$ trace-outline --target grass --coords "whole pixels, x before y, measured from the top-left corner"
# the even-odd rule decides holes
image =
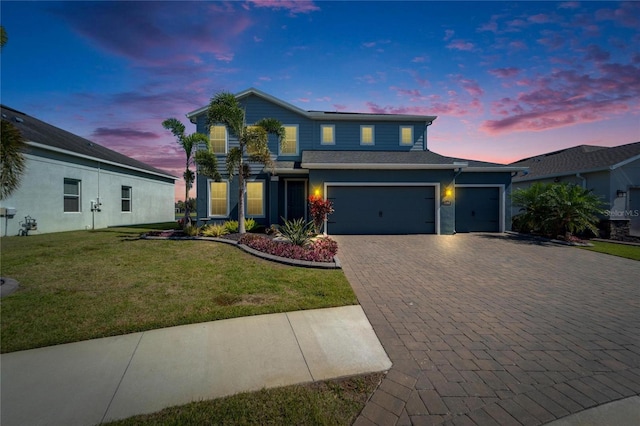
[[[240,394],[215,400],[196,402],[181,406],[168,408],[154,414],[137,416],[107,424],[114,426],[155,425],[262,425],[351,425],[377,387],[383,375],[377,373],[352,378],[263,390],[256,392]]]
[[[604,242],[596,241],[590,241],[593,245],[593,247],[580,247],[584,249],[607,254],[626,258],[636,260],[640,260],[640,246],[629,245]]]
[[[148,227],[112,228],[94,231],[80,231],[17,237],[3,237],[1,257],[2,275],[14,278],[21,284],[18,291],[2,299],[0,344],[2,353],[178,325],[252,315],[357,304],[357,300],[342,271],[299,268],[270,262],[252,256],[230,245],[203,241],[142,240],[138,236],[147,230],[171,228],[175,223]]]

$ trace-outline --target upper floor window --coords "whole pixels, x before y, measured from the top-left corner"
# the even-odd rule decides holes
[[[210,200],[209,207],[209,215],[212,216],[227,217],[228,215],[229,200],[228,193],[228,182],[224,181],[218,182],[211,181],[209,189]]]
[[[210,149],[212,153],[219,154],[226,154],[227,150],[227,131],[226,126],[220,125],[214,125],[210,127]]]
[[[247,205],[247,216],[264,216],[264,181],[252,181],[247,183],[247,189],[246,193]]]
[[[335,144],[335,126],[333,125],[321,125],[321,144]]]
[[[374,145],[375,143],[374,132],[374,126],[372,125],[363,125],[361,126],[360,127],[360,144],[363,145]]]
[[[81,181],[79,180],[64,178],[64,212],[81,212]]]
[[[121,211],[124,212],[131,212],[132,210],[132,188],[128,186],[122,186],[121,189]]]
[[[403,145],[413,145],[414,141],[413,140],[413,127],[411,126],[400,126],[400,144]]]
[[[280,155],[298,155],[298,125],[284,125],[285,133],[285,139],[280,148]]]

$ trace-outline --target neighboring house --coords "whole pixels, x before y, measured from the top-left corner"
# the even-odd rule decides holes
[[[37,222],[37,233],[104,228],[109,226],[151,223],[174,221],[174,188],[176,177],[138,161],[8,107],[1,106],[2,120],[7,120],[20,130],[26,142],[26,171],[17,190],[6,199],[0,202],[2,209],[1,235],[17,235],[23,228],[25,217],[29,216]],[[12,210],[17,212],[12,218],[6,214]]]
[[[514,189],[527,187],[536,182],[566,182],[576,184],[591,190],[602,198],[606,210],[601,224],[602,236],[606,238],[619,239],[629,239],[628,237],[640,237],[640,142],[613,147],[582,145],[532,157],[512,163],[511,166],[525,166],[529,169],[513,178]]]
[[[255,89],[249,89],[236,95],[245,112],[247,125],[264,118],[279,119],[286,129],[286,142],[280,148],[275,138],[270,139],[269,147],[275,158],[275,167],[270,170],[254,164],[247,188],[246,215],[265,226],[281,223],[283,219],[308,218],[308,195],[317,194],[333,201],[335,212],[329,216],[325,231],[330,234],[449,234],[474,231],[502,232],[510,227],[511,219],[508,204],[512,172],[524,170],[518,167],[446,157],[427,150],[427,130],[436,116],[306,111]],[[237,218],[237,177],[216,182],[198,175],[197,184],[198,217],[202,220],[219,221]],[[210,130],[207,121],[207,106],[186,114],[198,131],[210,136],[212,151],[219,155],[219,163],[224,169],[224,156],[238,141],[225,127],[214,123]]]

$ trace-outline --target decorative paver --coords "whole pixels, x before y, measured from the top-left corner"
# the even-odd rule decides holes
[[[445,424],[450,425],[539,425],[608,402],[640,394],[640,288],[636,282],[640,273],[640,262],[508,234],[460,234],[453,236],[418,235],[396,236],[336,236],[340,249],[338,254],[344,271],[373,327],[393,363],[392,368],[355,423],[359,425]]]

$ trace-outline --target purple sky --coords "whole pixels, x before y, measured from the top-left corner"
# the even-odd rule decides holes
[[[185,156],[160,122],[172,116],[185,122],[189,134],[195,130],[184,114],[207,104],[211,96],[222,90],[238,92],[253,86],[306,110],[315,110],[438,115],[429,132],[429,149],[444,155],[505,163],[537,154],[581,144],[613,146],[640,141],[640,2],[456,2],[277,1],[187,2],[14,2],[2,0],[0,16],[10,38],[1,55],[2,103],[181,177]],[[183,182],[177,182],[176,198],[184,198]]]

